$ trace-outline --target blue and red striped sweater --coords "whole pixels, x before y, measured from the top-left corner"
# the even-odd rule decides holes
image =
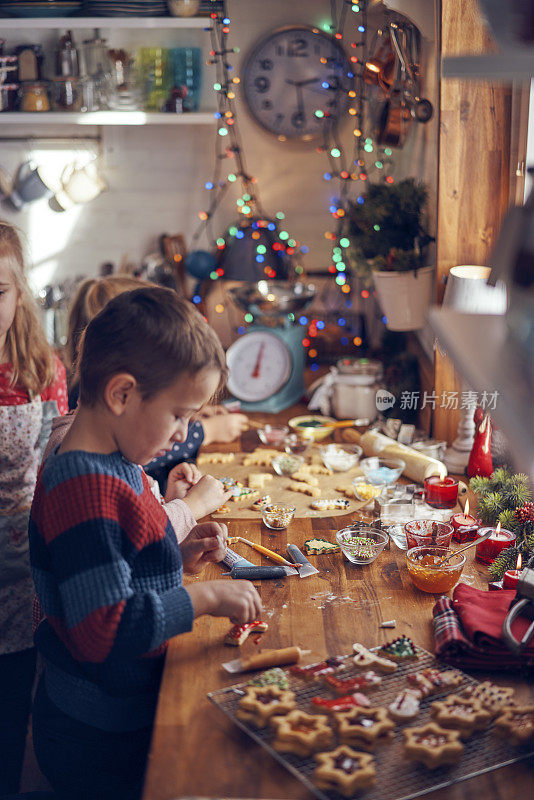
[[[156,499],[141,468],[123,458],[119,452],[108,455],[71,450],[65,454],[49,456],[39,474],[30,516],[29,531],[31,569],[38,597],[45,617],[35,633],[35,643],[45,659],[45,681],[50,698],[62,711],[87,724],[110,731],[133,730],[150,724],[154,714],[167,639],[192,629],[193,609],[189,594],[182,586],[182,559],[176,536],[168,517]]]

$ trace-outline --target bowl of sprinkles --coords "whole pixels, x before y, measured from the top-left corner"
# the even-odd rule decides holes
[[[372,563],[382,551],[386,545],[388,540],[388,535],[381,530],[372,528],[365,526],[355,524],[340,530],[336,534],[336,539],[344,555],[350,563],[362,565]]]
[[[263,506],[261,510],[263,522],[269,528],[273,530],[281,530],[287,528],[294,516],[295,510],[295,506],[293,506],[281,503],[272,503]]]

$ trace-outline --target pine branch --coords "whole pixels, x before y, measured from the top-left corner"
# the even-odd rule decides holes
[[[495,580],[500,580],[508,569],[514,569],[516,566],[519,549],[515,547],[509,547],[502,551],[489,567],[490,576]]]

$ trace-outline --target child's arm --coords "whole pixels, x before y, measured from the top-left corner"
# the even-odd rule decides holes
[[[222,413],[201,420],[204,431],[204,439],[203,444],[206,445],[215,442],[230,442],[237,438],[244,431],[249,427],[248,416],[238,413]]]

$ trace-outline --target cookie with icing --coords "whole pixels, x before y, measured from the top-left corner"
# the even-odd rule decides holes
[[[307,757],[324,748],[331,746],[333,739],[333,732],[328,724],[324,715],[312,715],[300,710],[294,710],[282,717],[276,715],[270,720],[275,732],[275,738],[273,742],[273,748],[279,752],[286,752],[293,753],[302,757]]]
[[[428,769],[434,769],[446,764],[456,764],[460,759],[464,751],[464,747],[460,740],[460,733],[456,730],[445,729],[432,722],[422,726],[406,728],[402,731],[405,738],[404,749],[404,754],[407,759],[423,763]]]
[[[355,653],[353,660],[356,667],[366,669],[372,667],[383,673],[391,673],[397,670],[397,663],[388,658],[383,657],[378,651],[371,651],[360,643],[353,643],[353,649]]]
[[[398,722],[404,722],[412,719],[416,717],[420,710],[421,693],[415,689],[405,689],[400,692],[392,703],[388,707],[389,716],[394,720]]]
[[[274,685],[281,689],[289,689],[289,681],[285,672],[279,667],[274,667],[255,676],[248,681],[248,685],[257,686],[263,686]]]
[[[462,674],[457,670],[450,670],[440,671],[434,668],[427,668],[415,673],[407,675],[408,682],[421,693],[422,697],[427,697],[431,695],[447,689],[457,688],[464,680]]]
[[[340,678],[334,675],[327,675],[322,678],[326,685],[339,695],[347,694],[349,692],[375,689],[381,684],[382,678],[375,672],[371,670],[361,675],[355,676],[348,678]]]
[[[337,543],[333,543],[323,538],[313,538],[315,539],[306,540],[304,544],[304,549],[307,555],[318,555],[324,553],[331,553],[340,552],[340,547]]]
[[[385,708],[376,706],[365,708],[355,708],[347,712],[335,713],[334,719],[340,741],[347,744],[354,744],[365,747],[372,748],[378,743],[390,740],[393,734],[394,724],[388,716]]]
[[[469,738],[475,730],[482,730],[488,726],[491,720],[491,714],[483,708],[478,700],[471,698],[463,698],[452,693],[444,701],[436,701],[431,704],[431,716],[440,726],[459,731],[461,738]]]
[[[322,713],[333,714],[339,712],[348,711],[357,707],[371,707],[371,702],[367,696],[360,692],[340,697],[326,699],[318,696],[311,699],[312,704],[317,707],[317,710]]]
[[[263,495],[254,500],[250,507],[256,510],[261,511],[264,505],[267,505],[271,503],[271,495]]]
[[[329,657],[323,661],[313,664],[304,666],[296,665],[290,667],[290,673],[296,677],[311,681],[322,678],[326,675],[330,675],[340,669],[344,666],[344,659],[337,657]]]
[[[295,694],[291,691],[285,690],[273,685],[260,687],[256,686],[246,686],[245,695],[240,699],[236,713],[237,718],[243,721],[251,723],[259,728],[264,728],[274,717],[287,714],[296,708]]]
[[[515,746],[526,744],[534,740],[534,705],[520,705],[503,709],[503,713],[495,720],[495,730],[498,735],[505,737]]]
[[[310,504],[313,509],[320,510],[343,510],[348,508],[350,504],[347,499],[339,498],[331,498],[329,499],[321,499],[315,500]]]
[[[514,705],[513,698],[515,693],[513,688],[499,686],[494,684],[489,681],[485,681],[468,687],[462,693],[463,697],[471,698],[479,701],[486,710],[495,717],[501,713],[504,708]]]
[[[413,660],[418,659],[417,648],[411,639],[405,635],[401,635],[390,642],[380,647],[379,652],[381,655],[389,659],[402,663]]]
[[[224,641],[225,644],[235,646],[241,646],[251,634],[260,634],[264,632],[268,629],[268,624],[260,620],[255,620],[255,621],[241,625],[234,625],[225,636]]]
[[[318,764],[311,779],[317,787],[323,790],[336,792],[347,798],[353,797],[357,790],[370,788],[375,782],[376,773],[373,755],[356,751],[346,745],[341,745],[332,751],[318,754],[314,757]]]

